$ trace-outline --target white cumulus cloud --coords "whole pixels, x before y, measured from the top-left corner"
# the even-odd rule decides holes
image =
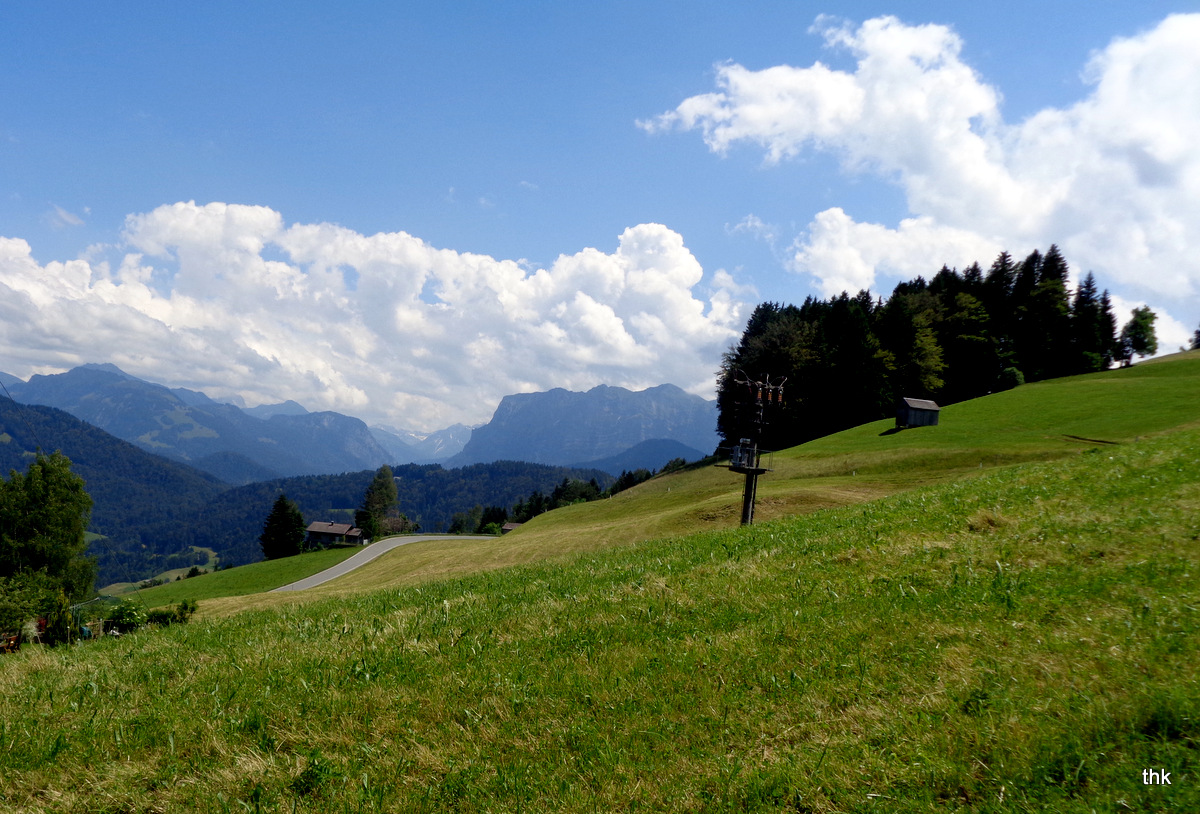
[[[85,362],[110,361],[138,376],[256,403],[294,398],[312,409],[335,409],[376,422],[427,429],[486,420],[504,394],[561,387],[580,389],[603,383],[640,389],[667,381],[711,398],[716,359],[740,330],[744,310],[732,278],[720,272],[705,284],[703,271],[678,234],[659,224],[642,224],[625,230],[611,253],[592,248],[560,257],[547,268],[528,269],[518,262],[436,248],[404,231],[366,235],[329,223],[285,225],[281,214],[265,207],[188,201],[128,216],[118,246],[69,262],[37,263],[26,240],[0,237],[0,369],[17,375],[60,370]]]
[[[964,61],[962,39],[947,25],[909,25],[893,17],[872,18],[856,28],[820,17],[813,29],[830,48],[850,53],[856,61],[853,71],[834,70],[819,62],[807,67],[777,66],[755,71],[733,63],[717,65],[716,91],[685,99],[676,108],[640,125],[649,131],[697,130],[713,151],[721,155],[740,142],[760,147],[769,166],[814,149],[836,155],[847,172],[872,174],[903,189],[911,216],[895,224],[861,223],[838,207],[817,214],[792,247],[790,267],[811,276],[826,294],[877,284],[879,276],[904,276],[977,260],[986,264],[1001,247],[1018,255],[1056,242],[1075,268],[1093,270],[1105,285],[1128,290],[1129,296],[1161,301],[1194,296],[1200,288],[1200,218],[1200,47],[1200,14],[1178,14],[1135,36],[1117,39],[1095,53],[1083,71],[1084,91],[1079,102],[1063,109],[1046,109],[1018,123],[1003,120],[1001,94]]]

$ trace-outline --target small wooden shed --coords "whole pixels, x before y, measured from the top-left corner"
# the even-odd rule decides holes
[[[896,429],[924,426],[938,426],[940,408],[933,400],[909,398],[902,398],[897,408]]]

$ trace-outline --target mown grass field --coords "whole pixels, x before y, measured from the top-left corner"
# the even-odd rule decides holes
[[[874,500],[732,529],[637,542],[550,561],[217,617],[77,647],[24,651],[0,660],[0,807],[7,811],[350,811],[1165,811],[1200,811],[1200,428],[1150,434],[1187,421],[1164,416],[1160,427],[1097,439],[1080,454],[978,471]],[[1150,414],[1171,409],[1167,388],[1142,404]],[[1170,771],[1171,786],[1144,786],[1142,771]]]

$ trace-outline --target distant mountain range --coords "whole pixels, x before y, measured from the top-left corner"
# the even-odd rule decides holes
[[[16,402],[55,407],[150,452],[188,465],[235,485],[286,477],[372,470],[382,465],[441,463],[449,468],[503,460],[599,469],[617,475],[623,469],[657,469],[676,456],[695,461],[717,445],[716,404],[668,384],[637,392],[603,385],[583,393],[563,390],[505,396],[489,423],[473,429],[460,424],[425,435],[385,426],[369,427],[359,419],[332,412],[310,412],[295,401],[245,408],[213,400],[199,391],[168,387],[136,378],[109,364],[81,366],[61,374],[32,376],[28,382],[0,372],[0,380]]]
[[[667,463],[679,457],[689,462],[694,462],[710,454],[669,439],[656,439],[640,443],[616,455],[577,464],[576,468],[595,469],[618,476],[622,471],[632,472],[639,469],[645,469],[653,472],[660,469]]]
[[[355,471],[376,468],[392,459],[361,420],[332,412],[311,413],[280,409],[260,418],[234,405],[217,402],[201,393],[184,389],[172,389],[133,377],[111,365],[84,365],[61,374],[32,376],[28,382],[7,384],[10,395],[18,402],[55,407],[150,452],[190,465],[230,483],[243,483],[273,477]]]
[[[471,435],[472,429],[462,424],[455,424],[450,427],[427,434],[421,434],[384,426],[371,426],[370,431],[377,441],[399,462],[427,463],[444,461],[462,450]]]
[[[494,460],[519,460],[554,465],[578,465],[582,462],[619,475],[621,464],[618,457],[635,447],[651,441],[669,441],[686,448],[643,446],[640,465],[655,470],[674,457],[700,458],[715,449],[719,441],[716,431],[716,404],[669,384],[638,391],[601,385],[583,393],[557,389],[546,392],[505,396],[489,423],[475,429],[463,450],[445,463],[454,466]]]
[[[25,471],[37,450],[60,450],[72,460],[72,470],[81,476],[94,503],[89,530],[103,536],[93,541],[89,552],[99,560],[99,585],[146,578],[162,571],[205,562],[208,554],[195,552],[191,546],[214,549],[223,564],[238,565],[262,559],[257,537],[276,497],[283,492],[298,503],[307,521],[331,519],[350,520],[375,472],[370,469],[342,474],[313,475],[257,482],[233,488],[210,475],[143,450],[65,412],[50,407],[20,404],[0,396],[0,472]],[[502,462],[447,470],[437,465],[406,465],[394,467],[400,510],[428,531],[445,530],[455,513],[470,511],[476,504],[509,507],[535,490],[548,493],[565,478],[597,479],[603,488],[610,480],[602,471]]]

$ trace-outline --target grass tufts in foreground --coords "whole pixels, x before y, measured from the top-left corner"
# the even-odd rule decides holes
[[[754,527],[622,547],[565,563],[520,567],[400,589],[197,622],[66,650],[27,649],[0,662],[0,808],[7,811],[754,811],[831,812],[936,810],[1057,811],[1200,810],[1200,431],[1190,430],[1045,463],[1003,468],[977,478]],[[1143,769],[1171,772],[1172,786],[1143,786]]]

